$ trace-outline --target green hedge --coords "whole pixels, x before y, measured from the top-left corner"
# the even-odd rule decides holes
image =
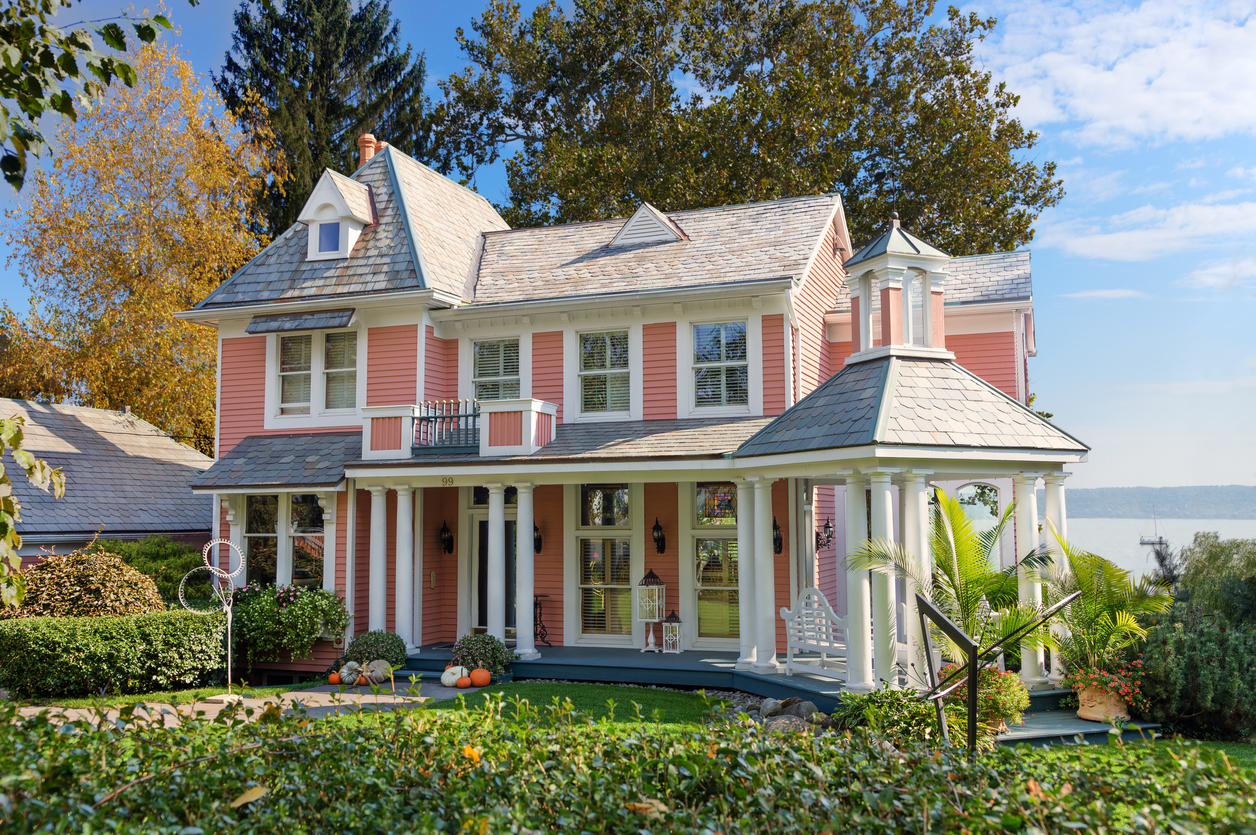
[[[177,542],[161,535],[133,541],[115,540],[98,540],[90,550],[99,550],[118,555],[128,565],[153,579],[161,596],[170,608],[179,607],[178,588],[184,577],[195,568],[204,564],[202,550],[198,546]],[[190,601],[209,602],[213,596],[209,572],[202,571],[193,575],[184,591]]]
[[[205,615],[171,610],[124,617],[64,618],[27,618],[0,622],[0,686],[19,698],[43,698],[110,693],[133,694],[192,687],[208,682],[225,667],[225,618],[224,614]]]

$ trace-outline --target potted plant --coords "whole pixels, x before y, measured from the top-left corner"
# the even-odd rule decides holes
[[[991,727],[996,734],[1006,732],[1010,724],[1023,725],[1023,714],[1030,706],[1028,692],[1016,673],[1011,671],[1002,671],[994,667],[987,667],[980,670],[978,676],[978,717],[981,725]],[[945,700],[950,704],[967,706],[967,685],[961,685],[946,696]],[[956,665],[949,665],[940,671],[938,680],[945,680],[959,669]],[[952,682],[966,682],[966,677],[961,676]]]
[[[502,641],[488,634],[467,634],[458,639],[453,650],[451,664],[472,670],[485,669],[498,681],[508,681],[509,677],[505,668],[519,656],[507,647]]]
[[[1082,594],[1060,612],[1056,620],[1059,628],[1053,638],[1053,651],[1059,652],[1067,670],[1065,681],[1077,694],[1079,701],[1078,718],[1096,721],[1128,720],[1130,704],[1137,710],[1146,708],[1139,687],[1141,680],[1141,660],[1125,664],[1122,652],[1147,633],[1137,620],[1139,614],[1165,611],[1173,602],[1164,582],[1145,576],[1135,584],[1129,573],[1104,558],[1080,549],[1061,539],[1052,529],[1059,548],[1053,550],[1057,559],[1041,573],[1048,602],[1059,600],[1079,590]]]

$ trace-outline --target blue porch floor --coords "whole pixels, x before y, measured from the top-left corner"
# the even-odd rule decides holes
[[[676,654],[643,653],[636,649],[558,646],[540,648],[541,658],[530,661],[514,661],[512,669],[514,680],[551,679],[586,682],[669,686],[678,688],[739,690],[759,696],[780,699],[797,696],[813,702],[822,712],[833,712],[843,687],[838,680],[806,674],[763,674],[735,669],[737,653],[701,650],[691,650]],[[1002,744],[1071,744],[1079,741],[1092,744],[1109,742],[1109,725],[1078,719],[1073,711],[1059,709],[1059,700],[1070,691],[1052,690],[1031,692],[1031,707],[1022,726],[1015,726],[998,738]],[[439,674],[452,658],[452,644],[427,645],[408,659],[407,670]],[[1127,742],[1150,734],[1156,725],[1132,723],[1122,736]]]

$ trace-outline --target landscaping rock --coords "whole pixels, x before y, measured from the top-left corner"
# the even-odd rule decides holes
[[[792,704],[786,705],[782,703],[781,715],[791,715],[805,720],[819,710],[813,702],[800,700]]]
[[[759,715],[764,718],[773,717],[781,711],[782,703],[777,700],[768,698],[764,700],[761,705],[759,711]]]
[[[822,728],[830,728],[832,724],[830,717],[818,711],[816,711],[804,717],[803,717],[808,723]]]
[[[768,719],[765,725],[766,730],[771,733],[786,733],[790,734],[810,731],[812,727],[803,720],[798,717],[790,715],[779,715]]]

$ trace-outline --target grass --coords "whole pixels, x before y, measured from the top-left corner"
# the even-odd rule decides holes
[[[111,708],[144,703],[151,704],[184,704],[205,699],[210,696],[227,693],[227,688],[208,686],[177,691],[168,691],[131,695],[113,695],[35,700],[29,704],[40,706],[51,706],[69,708],[85,708],[102,707]],[[243,690],[238,686],[233,687],[232,692],[239,693],[251,698],[261,698],[278,695],[288,692],[303,690],[325,683],[322,678],[301,684],[260,687],[251,687]]]
[[[701,723],[708,715],[708,709],[701,696],[695,693],[617,685],[566,683],[512,682],[486,687],[464,698],[467,710],[479,709],[485,702],[489,694],[504,694],[505,710],[513,712],[510,707],[516,697],[527,701],[535,708],[546,709],[556,700],[569,699],[575,709],[597,720],[611,715],[608,701],[614,700],[613,718],[617,721],[636,721],[637,712],[632,703],[639,705],[642,720],[653,721],[656,710],[660,721],[665,724]],[[430,709],[440,710],[461,709],[460,700],[456,698],[430,704]]]

